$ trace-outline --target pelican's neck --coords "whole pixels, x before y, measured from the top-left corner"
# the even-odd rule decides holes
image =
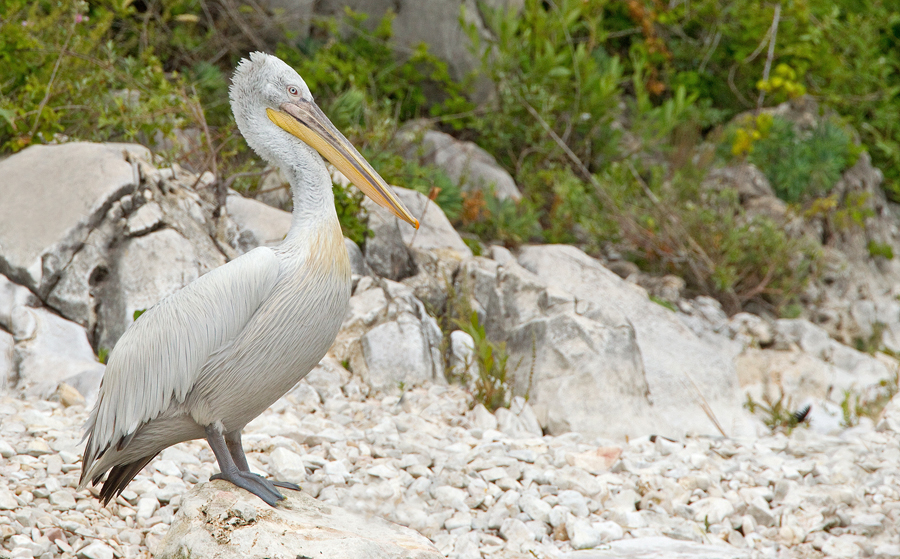
[[[284,165],[283,169],[290,183],[293,202],[292,223],[285,240],[287,242],[298,240],[323,227],[334,227],[338,222],[334,201],[331,178],[324,162],[318,154],[308,153],[309,157],[304,158],[292,165]]]

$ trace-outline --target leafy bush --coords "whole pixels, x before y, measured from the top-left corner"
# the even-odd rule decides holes
[[[793,123],[776,116],[768,133],[757,142],[747,158],[765,173],[778,197],[788,202],[796,202],[826,195],[840,178],[850,161],[850,139],[841,127],[828,120],[823,121],[808,131],[798,133]]]
[[[115,22],[131,17],[134,10],[125,3],[94,6],[83,2],[50,3],[9,0],[0,9],[0,66],[3,70],[0,88],[0,148],[14,152],[33,143],[46,143],[60,134],[72,139],[91,140],[149,140],[159,131],[166,133],[196,119],[202,111],[198,100],[179,79],[168,79],[159,59],[148,49],[136,54],[122,51],[115,42],[108,40]]]

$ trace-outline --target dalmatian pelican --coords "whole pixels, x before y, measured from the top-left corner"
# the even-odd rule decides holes
[[[334,203],[332,181],[323,156],[375,202],[418,229],[418,223],[385,182],[316,105],[305,81],[281,59],[258,51],[240,62],[231,81],[230,102],[238,127],[251,148],[266,161],[281,168],[291,185],[293,208],[291,227],[283,242],[271,248],[259,247],[208,273],[153,306],[129,327],[111,352],[96,403],[85,426],[86,445],[79,488],[103,482],[99,498],[106,504],[122,492],[137,473],[162,450],[181,441],[206,438],[221,470],[210,479],[224,479],[253,493],[272,506],[284,497],[275,486],[299,490],[295,484],[270,480],[251,472],[241,444],[241,429],[289,390],[320,361],[336,337],[351,295],[350,265]]]

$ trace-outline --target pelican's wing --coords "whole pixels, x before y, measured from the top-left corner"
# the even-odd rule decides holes
[[[272,250],[261,246],[204,275],[149,309],[134,322],[118,341],[110,356],[96,405],[87,422],[85,435],[88,439],[83,462],[83,472],[111,446],[124,446],[139,427],[165,411],[175,402],[182,402],[194,384],[202,366],[215,351],[235,338],[270,293],[278,277],[279,261]]]

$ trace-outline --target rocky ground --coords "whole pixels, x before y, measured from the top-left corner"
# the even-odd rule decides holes
[[[366,387],[353,377],[342,386],[321,367],[248,427],[244,438],[252,468],[279,478],[297,481],[318,501],[351,511],[370,513],[421,532],[447,557],[689,557],[900,557],[900,400],[890,404],[876,425],[866,420],[834,437],[803,428],[753,439],[686,437],[684,444],[659,437],[641,437],[625,443],[587,439],[575,433],[545,437],[536,432],[531,409],[520,401],[495,415],[481,407],[468,410],[469,395],[457,387],[430,386],[382,397],[365,397]],[[87,491],[77,491],[80,429],[88,410],[63,394],[60,402],[6,398],[0,400],[3,440],[0,444],[0,530],[3,557],[110,559],[117,557],[147,557],[159,549],[190,488],[207,480],[217,467],[205,442],[185,443],[166,450],[145,469],[116,501],[105,508]]]

